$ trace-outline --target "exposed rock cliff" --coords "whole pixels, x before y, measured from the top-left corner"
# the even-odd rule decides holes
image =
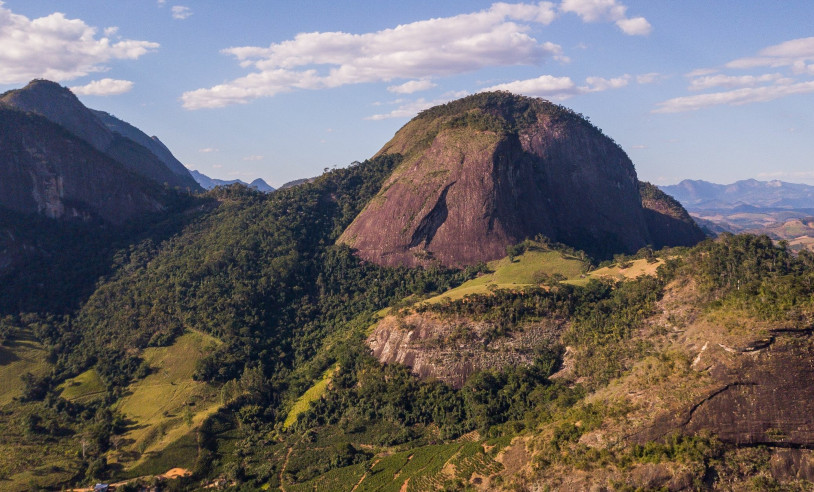
[[[506,246],[540,234],[603,258],[618,252],[633,252],[648,244],[671,244],[670,238],[653,237],[641,200],[634,166],[622,149],[580,115],[550,102],[502,93],[482,93],[422,112],[400,130],[378,154],[399,153],[405,158],[376,196],[347,229],[339,240],[357,249],[361,257],[383,265],[417,265],[436,260],[445,265],[459,266],[503,257]]]
[[[539,348],[552,345],[558,338],[564,322],[552,319],[524,325],[507,336],[496,336],[494,324],[460,318],[454,321],[442,320],[432,314],[411,314],[405,317],[389,316],[378,323],[367,342],[375,357],[384,363],[399,363],[409,366],[415,374],[421,377],[439,379],[459,389],[473,373],[483,370],[498,370],[508,366],[531,365]]]
[[[111,158],[97,151],[87,143],[41,116],[0,106],[0,206],[22,213],[38,213],[52,218],[73,217],[98,217],[113,223],[119,223],[144,213],[162,210],[166,192],[159,185],[133,174]]]
[[[34,80],[22,89],[9,91],[0,96],[0,104],[23,111],[36,113],[61,126],[96,150],[115,160],[133,172],[161,184],[166,183],[170,185],[192,190],[201,189],[189,173],[160,142],[154,141],[134,127],[103,112],[94,112],[83,105],[70,90],[53,82],[42,80]]]

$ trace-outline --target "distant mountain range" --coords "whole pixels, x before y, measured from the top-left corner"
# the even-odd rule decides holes
[[[724,232],[766,234],[775,239],[788,241],[791,248],[797,250],[805,248],[814,250],[814,186],[778,181],[761,181],[750,179],[725,185],[699,180],[685,180],[675,185],[661,186],[662,190],[676,198],[690,213],[699,225],[714,233]]]
[[[778,181],[759,181],[752,179],[748,179],[729,184],[718,184],[700,180],[685,180],[675,185],[661,186],[662,190],[675,198],[689,210],[733,209],[746,206],[745,211],[752,211],[756,208],[765,209],[814,209],[814,186]]]
[[[241,184],[265,193],[272,192],[276,190],[262,179],[258,178],[249,183],[243,181],[238,179],[232,180],[223,180],[215,178],[211,178],[196,170],[191,170],[190,173],[198,184],[205,189],[209,190],[219,186],[226,186],[234,184]]]

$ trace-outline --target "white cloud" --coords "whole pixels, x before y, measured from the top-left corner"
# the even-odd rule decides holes
[[[251,155],[243,158],[244,161],[256,161],[263,160],[264,158],[264,156],[260,155]]]
[[[600,77],[587,77],[586,80],[588,86],[582,89],[586,92],[599,92],[611,89],[615,89],[627,86],[632,76],[626,74],[620,77],[612,78],[608,79]]]
[[[802,94],[814,92],[814,81],[758,87],[741,88],[727,91],[675,98],[659,103],[653,113],[670,113],[690,111],[718,105],[740,105],[758,102],[765,102],[796,94]]]
[[[113,27],[108,27],[104,29],[104,35],[108,37],[112,36],[118,32],[119,28],[115,26],[111,26]]]
[[[646,74],[636,75],[636,82],[639,84],[648,84],[653,83],[665,77],[656,72],[652,72]]]
[[[615,0],[563,0],[560,9],[561,11],[578,15],[584,22],[614,22],[625,34],[632,35],[647,35],[652,31],[652,27],[648,21],[643,17],[638,17],[630,18],[626,16],[627,7],[619,3]]]
[[[653,113],[672,113],[695,110],[718,105],[739,105],[770,101],[789,96],[814,92],[814,80],[800,80],[814,75],[814,57],[814,37],[791,40],[762,49],[755,56],[739,58],[725,64],[723,70],[712,68],[694,70],[686,75],[690,80],[689,90],[694,91],[716,88],[731,89],[711,93],[672,98],[658,104]],[[734,75],[725,73],[725,70],[739,70],[759,67],[786,67],[790,73],[785,74],[779,72],[754,75]]]
[[[616,21],[616,25],[627,35],[637,35],[644,36],[650,34],[652,31],[652,25],[643,17],[636,17],[629,19],[620,19]]]
[[[85,85],[70,87],[70,90],[77,95],[88,95],[105,96],[122,94],[130,91],[134,84],[132,81],[104,78],[104,79],[93,81]]]
[[[732,61],[726,64],[726,68],[743,69],[761,67],[775,67],[800,65],[810,61],[814,61],[814,37],[808,37],[791,40],[775,45],[770,46],[758,52],[757,56],[741,58]]]
[[[178,20],[182,20],[186,19],[192,15],[192,11],[189,7],[185,6],[176,5],[171,7],[172,17]]]
[[[784,79],[783,74],[775,73],[773,74],[767,74],[756,76],[751,75],[735,76],[720,74],[699,77],[692,80],[689,87],[690,90],[703,90],[715,87],[733,88],[747,86],[754,86],[769,82],[780,81]],[[790,80],[785,79],[786,83]]]
[[[460,98],[470,94],[466,91],[457,91],[444,94],[439,98],[434,100],[427,100],[423,98],[413,101],[405,102],[401,100],[392,101],[392,104],[400,104],[397,108],[388,113],[376,114],[364,118],[368,120],[381,120],[395,118],[409,118],[414,116],[420,112],[431,107],[446,103],[452,100]]]
[[[417,80],[409,81],[400,85],[386,87],[389,92],[401,94],[410,94],[436,87],[436,84],[427,79]]]
[[[213,148],[207,147],[209,148],[205,148],[199,149],[199,152],[204,153],[210,153],[219,152],[219,149],[215,148]]]
[[[351,84],[396,81],[406,79],[411,81],[389,86],[391,91],[404,93],[428,85],[427,79],[472,72],[487,67],[522,65],[538,65],[549,59],[567,62],[560,45],[549,42],[541,42],[530,35],[536,25],[549,25],[558,15],[554,3],[544,1],[537,3],[495,3],[488,9],[473,13],[419,21],[375,32],[356,34],[341,32],[322,32],[300,33],[292,39],[272,44],[268,47],[246,46],[225,49],[221,52],[234,56],[242,67],[253,70],[250,74],[225,83],[184,93],[181,99],[186,109],[213,108],[248,102],[256,98],[268,97],[298,89],[316,90]],[[643,30],[641,21],[624,17],[625,7],[611,2],[622,13],[611,17],[612,22],[629,21],[625,28],[630,32]],[[592,19],[591,14],[580,14],[585,19]],[[564,3],[580,3],[573,0]]]
[[[33,19],[12,12],[0,3],[0,84],[15,84],[24,83],[38,77],[58,81],[70,80],[107,69],[105,63],[115,59],[135,59],[158,48],[158,43],[126,39],[114,42],[107,37],[97,38],[97,28],[89,26],[79,19],[67,19],[63,13],[54,13],[44,17]]]
[[[483,89],[484,92],[489,91],[497,91],[499,90],[536,97],[545,97],[566,98],[577,93],[578,89],[576,85],[570,77],[557,77],[549,75],[543,75],[533,79],[520,80],[496,85]]]
[[[608,79],[600,77],[586,77],[586,85],[579,86],[569,77],[557,77],[549,75],[545,75],[532,79],[521,80],[495,85],[482,90],[484,91],[493,91],[502,90],[534,97],[541,97],[562,100],[576,95],[602,91],[624,87],[629,83],[631,76],[626,74],[620,77]]]

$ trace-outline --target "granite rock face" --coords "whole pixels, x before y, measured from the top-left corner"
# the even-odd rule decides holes
[[[493,337],[493,332],[496,327],[490,323],[460,318],[456,320],[442,320],[432,314],[409,314],[405,317],[389,316],[380,321],[367,340],[367,344],[376,358],[383,363],[399,363],[410,367],[413,373],[420,377],[438,379],[456,388],[462,387],[470,376],[477,372],[485,370],[498,370],[508,367],[530,365],[535,361],[536,349],[555,344],[565,323],[561,320],[550,319],[523,325],[506,336]]]
[[[602,258],[621,252],[633,252],[648,244],[671,242],[653,238],[639,194],[639,183],[632,162],[620,147],[580,115],[547,101],[500,93],[482,93],[427,110],[403,127],[378,155],[398,153],[405,158],[371,202],[341,236],[340,241],[356,249],[362,258],[383,265],[418,265],[436,262],[449,266],[461,266],[504,257],[507,246],[539,234]]]
[[[163,210],[166,191],[159,185],[134,174],[109,157],[99,152],[61,127],[40,116],[0,106],[0,206],[16,212],[40,214],[52,218],[72,218],[88,219],[97,217],[111,223],[118,224],[145,213]]]

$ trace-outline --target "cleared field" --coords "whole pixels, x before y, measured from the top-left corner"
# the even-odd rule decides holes
[[[536,285],[539,279],[545,276],[550,277],[560,275],[566,279],[579,279],[587,269],[587,262],[575,257],[567,256],[560,252],[532,247],[522,255],[515,257],[512,262],[508,257],[487,263],[491,273],[482,275],[440,295],[429,299],[425,302],[436,303],[446,298],[452,300],[460,299],[467,295],[487,293],[492,289],[508,289]]]
[[[588,278],[611,278],[620,280],[625,279],[630,279],[638,277],[642,275],[655,276],[658,267],[664,264],[664,259],[658,258],[655,262],[651,263],[644,259],[633,260],[626,263],[630,266],[623,267],[623,265],[617,264],[607,267],[597,269],[588,273]]]
[[[30,373],[36,376],[43,376],[49,373],[49,366],[46,360],[46,351],[38,341],[28,332],[21,331],[16,334],[15,339],[0,347],[0,407],[8,404],[16,397],[21,395],[23,384],[20,378],[24,373]]]
[[[124,436],[124,445],[109,458],[123,464],[127,468],[148,466],[148,462],[161,459],[161,454],[174,443],[179,442],[220,406],[217,389],[209,385],[192,379],[197,361],[214,348],[219,342],[213,337],[197,332],[188,332],[177,339],[172,346],[145,349],[143,356],[153,371],[147,377],[130,385],[127,395],[120,399],[115,408],[123,414],[131,424]]]
[[[105,395],[105,387],[94,368],[80,374],[73,378],[67,380],[58,387],[61,391],[60,396],[71,401],[80,401],[85,402]]]

